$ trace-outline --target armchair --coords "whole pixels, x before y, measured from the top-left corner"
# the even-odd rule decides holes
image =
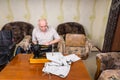
[[[95,76],[95,80],[120,80],[120,53],[118,52],[109,52],[105,53],[100,53],[96,55],[96,59],[97,69]]]
[[[19,46],[25,50],[26,51],[29,46],[29,44],[31,41],[32,31],[34,27],[32,24],[26,22],[18,21],[13,21],[15,22],[10,22],[6,24],[2,27],[2,30],[11,30],[13,34],[14,44],[15,42],[16,46],[14,53],[14,57],[16,54],[16,50]]]
[[[74,54],[72,53],[79,55],[82,59],[86,59],[88,56],[89,51],[90,53],[90,47],[91,49],[90,45],[87,40],[84,28],[83,27],[81,24],[74,22],[66,22],[68,23],[63,23],[58,25],[57,30],[57,31],[61,38],[61,40],[58,44],[58,51],[63,53],[70,54]]]
[[[4,25],[1,30],[0,33],[0,71],[4,68],[7,63],[12,60],[12,58],[16,55],[16,51],[17,47],[21,46],[24,50],[25,49],[27,48],[29,44],[28,44],[31,40],[30,36],[31,38],[33,28],[34,28],[32,24],[26,22],[18,21],[13,21],[15,22],[10,22]]]

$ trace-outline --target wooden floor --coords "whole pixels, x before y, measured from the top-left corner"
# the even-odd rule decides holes
[[[34,64],[36,63],[32,64],[29,61],[29,60],[31,56],[31,54],[19,54],[3,69],[0,73],[0,80],[49,80],[49,78],[50,78],[48,74],[44,75],[43,71],[42,73],[42,69],[44,65],[45,64],[38,63],[40,64]],[[64,79],[54,75],[51,75],[51,80],[91,80],[91,79],[86,69],[84,64],[83,64],[82,60],[78,60],[80,61],[77,61],[72,64],[71,63],[71,68],[69,73],[67,77],[65,78]]]

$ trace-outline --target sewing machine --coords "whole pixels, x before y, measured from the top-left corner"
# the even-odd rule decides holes
[[[44,53],[48,52],[52,52],[52,45],[48,46],[47,45],[43,45],[35,44],[37,45],[32,45],[33,56],[30,58],[30,63],[42,63],[50,61],[46,59],[46,54]]]

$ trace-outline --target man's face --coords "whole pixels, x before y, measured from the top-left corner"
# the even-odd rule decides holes
[[[47,24],[48,23],[44,20],[39,21],[39,24],[38,24],[41,31],[46,32],[48,27]]]

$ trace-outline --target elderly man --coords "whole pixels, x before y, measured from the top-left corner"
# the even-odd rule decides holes
[[[54,28],[48,26],[47,23],[46,19],[40,19],[38,22],[38,26],[40,27],[36,27],[33,31],[32,36],[32,41],[34,44],[38,44],[36,43],[43,45],[51,45],[56,43],[60,41],[60,37]]]

